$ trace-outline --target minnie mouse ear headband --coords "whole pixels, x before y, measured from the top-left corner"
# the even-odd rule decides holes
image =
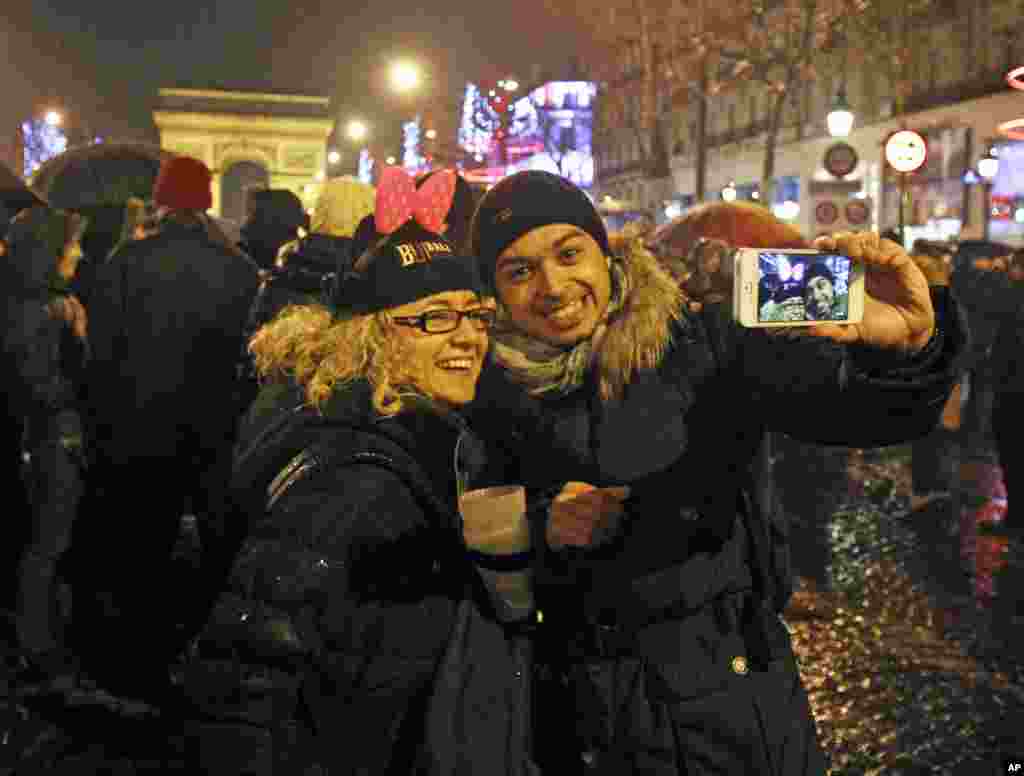
[[[365,314],[413,302],[445,291],[464,290],[479,291],[480,287],[475,258],[460,255],[440,233],[451,205],[455,187],[455,173],[447,169],[434,175],[418,190],[412,178],[399,167],[385,167],[377,187],[374,217],[375,233],[382,236],[355,260],[351,271],[339,277],[331,295],[331,302],[335,309]]]

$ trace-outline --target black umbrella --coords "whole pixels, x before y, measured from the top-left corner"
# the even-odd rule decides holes
[[[150,199],[162,159],[174,155],[155,146],[139,143],[104,143],[73,148],[49,160],[39,167],[32,179],[32,187],[45,196],[53,207],[74,210],[81,210],[107,205],[123,205],[131,198]]]
[[[45,204],[44,200],[35,192],[27,186],[25,182],[4,164],[0,162],[0,205],[10,213],[14,214],[22,209],[39,204]]]

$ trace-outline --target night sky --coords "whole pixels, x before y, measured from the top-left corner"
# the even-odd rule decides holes
[[[567,23],[544,17],[541,0],[517,0],[498,3],[481,0],[406,0],[322,3],[311,0],[163,0],[132,4],[115,0],[7,0],[0,21],[0,64],[3,85],[1,115],[4,121],[18,120],[49,103],[57,103],[97,135],[157,139],[150,115],[158,86],[285,90],[330,95],[340,119],[357,113],[375,121],[405,108],[387,89],[387,63],[403,55],[427,64],[431,92],[456,96],[466,80],[495,79],[510,74],[527,81],[533,63],[549,68],[563,67],[582,43]]]

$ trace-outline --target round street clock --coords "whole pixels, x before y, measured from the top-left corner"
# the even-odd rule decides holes
[[[856,150],[850,145],[846,143],[835,143],[828,148],[825,153],[823,163],[826,170],[835,177],[842,178],[853,172],[857,165],[859,160]]]

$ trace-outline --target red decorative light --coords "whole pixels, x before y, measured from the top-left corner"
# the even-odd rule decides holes
[[[1024,66],[1020,66],[1009,71],[1006,76],[1006,80],[1010,87],[1020,90],[1024,90]]]
[[[1019,118],[1002,123],[998,127],[998,132],[1009,139],[1015,140],[1024,141],[1024,118]]]

